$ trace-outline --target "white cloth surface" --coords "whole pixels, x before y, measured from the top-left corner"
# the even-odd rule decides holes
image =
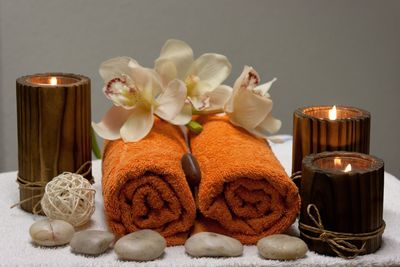
[[[19,201],[19,195],[16,181],[16,172],[0,173],[0,266],[128,266],[138,265],[142,266],[400,266],[400,200],[398,196],[400,192],[400,181],[390,174],[385,173],[384,210],[384,217],[387,227],[384,233],[382,247],[376,253],[358,257],[352,260],[346,260],[336,257],[323,256],[309,251],[305,258],[294,261],[278,261],[262,259],[258,254],[256,246],[245,246],[243,256],[234,258],[193,258],[185,254],[184,246],[169,247],[160,259],[148,263],[127,262],[119,261],[112,248],[104,254],[97,257],[88,257],[72,254],[69,246],[53,248],[46,248],[34,246],[31,242],[29,232],[30,225],[36,221],[43,219],[43,217],[30,214],[18,208],[10,209],[11,205]],[[95,178],[96,200],[96,210],[90,223],[83,229],[107,229],[104,218],[101,188],[101,161],[93,161],[93,174]],[[272,148],[288,173],[291,173],[291,156],[292,144],[290,136],[281,136],[286,141],[281,144],[272,144]],[[293,234],[298,234],[296,222],[288,231]]]

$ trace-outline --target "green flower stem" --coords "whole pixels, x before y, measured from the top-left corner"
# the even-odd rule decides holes
[[[101,154],[100,149],[98,145],[95,133],[92,127],[91,129],[91,137],[92,149],[94,154],[97,159],[101,159]]]
[[[201,124],[195,121],[191,120],[190,122],[186,124],[186,127],[191,131],[197,134],[200,134],[202,132],[203,128]]]
[[[195,115],[208,115],[219,114],[224,112],[224,109],[220,108],[222,109],[218,109],[210,110],[201,111],[194,109],[192,110],[192,114]]]

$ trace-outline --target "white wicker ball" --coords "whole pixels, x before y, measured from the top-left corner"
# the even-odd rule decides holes
[[[48,218],[63,220],[68,222],[75,227],[86,224],[90,219],[95,209],[95,191],[89,181],[81,175],[75,173],[65,172],[57,176],[47,183],[43,197],[41,201],[41,208]]]

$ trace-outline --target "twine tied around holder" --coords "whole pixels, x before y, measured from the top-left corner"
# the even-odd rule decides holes
[[[302,171],[296,171],[298,172],[294,172],[290,177],[291,180],[294,181],[295,181],[302,178]]]
[[[36,190],[43,190],[46,186],[49,181],[29,181],[24,179],[19,176],[17,176],[17,180],[16,181],[18,184],[20,189],[24,189],[33,191]],[[87,161],[81,165],[75,173],[84,176],[88,175],[91,171],[91,161]],[[24,199],[14,204],[10,207],[11,209],[22,204],[26,202],[31,201],[37,198],[42,198],[45,192],[41,192],[43,193],[40,193]],[[40,201],[38,201],[33,208],[32,211],[33,214],[38,215],[42,210],[38,208],[40,204]],[[87,167],[87,171],[83,172],[86,167]]]
[[[332,250],[340,257],[346,259],[351,259],[357,257],[361,253],[365,251],[365,247],[367,241],[383,234],[385,228],[385,224],[384,220],[382,226],[375,230],[370,232],[362,233],[349,233],[337,232],[331,231],[324,229],[319,211],[315,204],[309,204],[307,207],[307,213],[309,217],[313,222],[315,226],[311,226],[300,222],[299,225],[300,231],[303,236],[309,239],[322,242],[327,243]],[[353,241],[362,241],[362,245],[358,247],[350,242]],[[304,233],[309,232],[315,236]],[[316,216],[316,218],[312,213],[312,209]],[[350,255],[345,255],[344,253],[348,254]]]

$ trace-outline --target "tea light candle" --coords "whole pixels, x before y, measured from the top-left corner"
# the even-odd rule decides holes
[[[30,212],[40,200],[45,184],[54,177],[65,171],[76,172],[83,164],[91,161],[91,138],[90,134],[91,124],[90,79],[82,75],[58,73],[47,73],[26,76],[18,78],[16,82],[17,100],[18,144],[18,182],[20,186],[20,193],[21,207],[25,210]],[[92,180],[91,172],[85,168],[85,178]]]
[[[306,155],[327,151],[353,151],[369,154],[370,130],[370,113],[359,108],[342,106],[317,106],[313,107],[298,108],[294,113],[293,126],[293,140],[292,173],[294,173],[301,170],[302,160]]]
[[[336,249],[345,256],[354,256],[354,254],[365,254],[374,252],[381,246],[382,234],[384,226],[383,216],[384,164],[382,160],[373,156],[355,152],[324,152],[307,156],[303,160],[300,192],[302,201],[301,211],[299,224],[302,238],[308,244],[309,249],[322,254],[333,255],[340,255],[334,250]],[[354,253],[336,248],[328,239],[334,236],[329,234],[322,235],[322,230],[317,233],[306,229],[302,225],[306,225],[319,228],[313,218],[322,225],[324,230],[337,233],[351,238],[344,240],[356,247],[352,248],[359,253]],[[366,236],[372,237],[364,240],[358,240],[359,235]],[[346,247],[352,247],[345,244],[340,244]],[[354,235],[357,239],[351,239]]]

